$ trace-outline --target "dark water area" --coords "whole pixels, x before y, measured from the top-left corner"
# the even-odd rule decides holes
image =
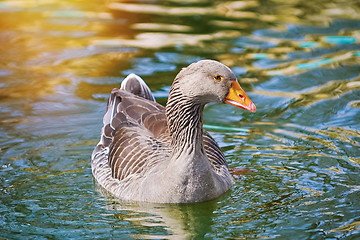
[[[353,0],[314,1],[256,0],[244,1],[176,0],[156,1],[108,1],[10,0],[0,2],[0,239],[234,239],[360,239],[360,2]],[[165,104],[170,84],[180,69],[195,61],[208,58],[218,60],[232,68],[244,89],[257,107],[256,114],[224,104],[209,104],[204,111],[205,125],[222,148],[231,168],[250,169],[251,173],[235,176],[233,190],[211,202],[180,205],[137,203],[125,203],[106,194],[96,185],[91,174],[90,155],[99,138],[107,97],[112,88],[118,87],[127,74],[133,72],[141,76],[148,84],[161,104]]]

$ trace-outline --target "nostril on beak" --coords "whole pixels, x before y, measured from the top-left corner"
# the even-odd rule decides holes
[[[242,100],[244,97],[244,96],[240,94],[238,95]]]

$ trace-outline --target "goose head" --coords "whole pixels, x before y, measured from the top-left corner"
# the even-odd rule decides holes
[[[230,68],[219,62],[212,60],[203,60],[196,62],[181,70],[175,79],[178,89],[184,97],[191,99],[195,103],[204,105],[210,102],[226,103],[248,110],[252,112],[256,112],[256,107],[239,84],[237,78]]]

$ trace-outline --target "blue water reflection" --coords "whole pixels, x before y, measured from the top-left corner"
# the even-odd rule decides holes
[[[359,201],[360,197],[360,36],[360,7],[357,1],[208,1],[134,1],[130,3],[115,1],[53,1],[0,1],[0,238],[11,239],[139,238],[144,239],[259,239],[357,239],[360,235]],[[247,170],[234,175],[234,188],[219,199],[205,203],[181,205],[167,205],[140,203],[125,203],[108,195],[93,181],[90,166],[90,154],[98,140],[107,97],[112,88],[118,87],[127,74],[134,72],[144,78],[161,104],[165,104],[170,85],[177,72],[190,63],[207,58],[216,59],[228,65],[238,76],[241,84],[258,108],[256,114],[220,104],[209,104],[204,111],[205,126],[222,148],[231,168]]]

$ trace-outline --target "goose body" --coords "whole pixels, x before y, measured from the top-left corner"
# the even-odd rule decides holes
[[[157,103],[150,90],[143,80],[135,74],[130,74],[122,83],[120,89],[113,89],[109,98],[106,112],[104,116],[100,142],[96,146],[92,154],[92,172],[97,182],[113,195],[124,200],[169,203],[198,202],[213,199],[230,189],[232,181],[224,155],[215,140],[203,128],[203,110],[206,103],[213,102],[225,102],[255,112],[255,106],[246,95],[238,83],[236,77],[230,69],[217,61],[209,60],[202,60],[182,69],[176,77],[172,85],[166,107]]]

